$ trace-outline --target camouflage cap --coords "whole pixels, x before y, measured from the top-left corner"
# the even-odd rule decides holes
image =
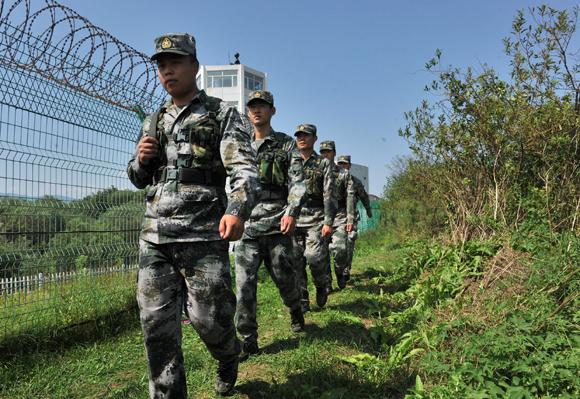
[[[273,95],[269,91],[261,90],[255,90],[250,93],[246,105],[249,106],[252,101],[256,100],[260,100],[264,101],[272,106],[274,105],[274,100]]]
[[[317,132],[316,126],[311,124],[302,124],[298,126],[296,131],[294,135],[296,136],[299,133],[303,133],[310,134],[316,136]]]
[[[335,142],[330,140],[326,141],[324,141],[320,143],[319,149],[320,151],[324,150],[328,150],[335,151]]]
[[[196,45],[194,37],[186,33],[169,33],[155,39],[155,45],[156,53],[150,58],[154,62],[162,53],[172,53],[182,55],[192,55],[196,57]]]
[[[351,156],[345,154],[343,155],[338,156],[336,163],[338,164],[341,163],[351,163]]]

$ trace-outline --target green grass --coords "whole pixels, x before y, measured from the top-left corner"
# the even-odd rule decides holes
[[[388,375],[373,375],[357,365],[344,360],[361,353],[375,353],[380,350],[380,345],[372,339],[369,327],[373,325],[373,318],[364,304],[369,294],[377,292],[377,287],[368,280],[393,263],[401,261],[404,251],[385,252],[381,250],[371,255],[367,251],[356,256],[353,268],[353,275],[347,289],[332,293],[325,308],[321,309],[312,303],[312,311],[306,315],[306,333],[291,333],[288,310],[282,304],[275,286],[265,272],[261,272],[258,296],[259,343],[262,353],[241,364],[233,398],[371,398],[402,397],[411,381],[406,370],[398,370]],[[0,398],[148,398],[147,368],[141,331],[137,310],[111,318],[82,327],[91,331],[85,338],[78,340],[69,337],[63,345],[51,344],[48,351],[38,347],[28,351],[25,356],[14,356],[4,361],[0,373]],[[189,398],[214,398],[213,387],[217,362],[211,358],[192,327],[185,326],[184,331],[184,347],[189,394]],[[364,238],[360,238],[360,246],[364,247]],[[311,298],[316,297],[312,288]]]
[[[291,332],[288,310],[282,305],[278,292],[265,271],[261,272],[258,293],[259,344],[263,352],[241,364],[233,398],[569,398],[580,396],[580,283],[577,265],[580,261],[580,239],[562,238],[562,245],[548,246],[538,245],[536,252],[517,251],[505,243],[472,241],[461,245],[389,236],[386,232],[377,231],[359,238],[352,275],[346,290],[333,292],[323,310],[311,303],[312,311],[306,315],[306,332],[297,334]],[[118,314],[110,315],[44,339],[22,336],[19,349],[0,353],[0,398],[148,398],[147,368],[137,309]],[[191,327],[185,327],[183,344],[190,398],[214,398],[213,385],[217,365]]]

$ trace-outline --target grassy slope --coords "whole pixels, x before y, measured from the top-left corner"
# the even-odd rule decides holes
[[[374,249],[361,237],[353,268],[353,276],[346,290],[333,292],[324,310],[312,303],[312,312],[306,315],[306,333],[294,334],[289,327],[289,317],[271,280],[263,272],[259,290],[259,303],[260,343],[263,353],[240,365],[238,381],[233,398],[371,398],[402,397],[409,386],[408,370],[397,369],[385,376],[379,370],[372,372],[344,360],[359,354],[380,352],[380,346],[371,336],[369,329],[375,322],[364,302],[369,295],[379,293],[379,287],[370,280],[400,261],[404,254],[403,250],[385,252],[380,246]],[[54,350],[19,357],[3,364],[0,373],[0,398],[148,398],[146,365],[140,327],[137,315],[133,312],[116,321],[113,329],[109,325],[93,326],[93,332],[104,337],[96,342],[87,339],[65,348],[56,346]],[[212,359],[192,328],[186,327],[183,332],[189,394],[191,398],[214,398],[213,381],[215,377],[216,361]]]
[[[405,398],[549,398],[578,398],[580,394],[580,282],[580,239],[561,240],[565,245],[552,247],[538,244],[536,250],[520,252],[488,242],[471,242],[458,246],[422,241],[397,242],[395,238],[377,232],[358,240],[352,277],[346,290],[333,292],[324,310],[312,304],[312,312],[306,315],[306,333],[294,334],[289,329],[289,316],[268,276],[262,272],[259,288],[260,355],[252,357],[241,366],[233,398]],[[111,320],[102,320],[83,327],[83,331],[70,331],[59,343],[46,339],[49,350],[38,351],[38,338],[24,338],[19,357],[0,352],[0,398],[148,398],[146,364],[137,313],[133,310]],[[191,327],[184,328],[184,345],[190,398],[212,398],[216,365]]]

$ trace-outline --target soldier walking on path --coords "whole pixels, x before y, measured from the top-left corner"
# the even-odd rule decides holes
[[[195,40],[190,34],[166,34],[154,40],[156,52],[151,58],[157,65],[159,80],[171,97],[158,111],[145,120],[138,137],[136,147],[127,169],[130,180],[138,189],[148,186],[146,211],[140,239],[140,254],[137,295],[148,363],[150,398],[188,398],[182,347],[181,312],[183,303],[193,326],[213,357],[219,361],[214,389],[218,395],[226,395],[233,389],[237,377],[239,356],[242,346],[236,335],[234,320],[236,301],[232,286],[227,242],[238,240],[243,234],[245,220],[249,218],[255,199],[260,193],[259,177],[249,137],[235,108],[220,99],[209,97],[195,85],[199,65],[196,55]],[[228,204],[225,188],[226,175],[230,177],[231,192]]]
[[[304,327],[304,319],[301,307],[301,291],[298,276],[293,265],[293,244],[292,237],[300,210],[307,200],[307,191],[301,156],[292,137],[272,129],[270,120],[276,111],[273,95],[267,91],[258,90],[250,93],[247,104],[249,117],[254,126],[254,133],[252,147],[256,151],[262,189],[261,195],[246,224],[243,238],[235,245],[236,291],[237,299],[236,326],[243,339],[243,348],[240,358],[242,362],[251,355],[258,353],[257,293],[258,271],[263,260],[267,270],[278,289],[283,302],[290,310],[292,332],[301,332]]]
[[[327,240],[331,238],[333,233],[333,225],[337,207],[335,183],[328,160],[317,154],[314,150],[314,144],[317,139],[316,126],[309,124],[299,125],[295,134],[298,148],[300,151],[305,172],[308,194],[307,204],[302,209],[296,225],[296,232],[294,236],[295,266],[300,278],[302,293],[302,309],[303,313],[310,311],[306,264],[309,265],[313,281],[316,288],[316,301],[318,306],[322,307],[326,304],[328,295],[327,288],[326,272],[329,267],[328,244]]]
[[[332,253],[334,260],[334,269],[337,279],[337,283],[340,289],[344,289],[346,286],[350,270],[347,265],[350,259],[349,252],[350,246],[348,242],[348,234],[352,231],[355,218],[355,207],[356,207],[354,186],[349,171],[336,165],[334,160],[336,156],[335,141],[323,141],[320,145],[320,154],[331,163],[331,172],[334,178],[336,186],[337,212],[334,221],[333,230],[334,232],[332,237],[329,241],[329,252]],[[330,263],[330,259],[328,259],[327,280],[327,287],[328,293],[332,292],[332,269]]]
[[[356,195],[354,203],[355,211],[355,221],[352,230],[348,233],[349,251],[349,258],[347,265],[348,274],[346,274],[346,280],[350,280],[350,272],[352,265],[352,261],[354,253],[355,243],[358,236],[357,227],[357,223],[360,219],[360,214],[357,205],[359,200],[361,201],[367,213],[367,218],[372,218],[372,210],[369,197],[361,180],[351,174],[351,177]],[[337,159],[337,164],[343,168],[350,171],[351,165],[351,155],[340,155]]]

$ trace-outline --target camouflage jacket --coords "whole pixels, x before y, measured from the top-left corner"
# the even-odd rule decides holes
[[[258,149],[254,140],[251,145],[258,157],[270,149],[277,148],[275,133],[283,138],[282,149],[287,155],[287,169],[285,172],[288,181],[286,198],[272,199],[262,199],[258,201],[245,225],[245,236],[254,237],[273,234],[280,234],[281,220],[283,216],[290,216],[297,218],[302,207],[306,204],[307,198],[307,190],[302,161],[300,153],[297,149],[296,142],[293,138],[283,133],[277,133],[271,128],[264,140]],[[263,186],[265,193],[267,189]]]
[[[360,214],[356,205],[359,199],[365,208],[368,216],[372,217],[372,209],[370,204],[370,200],[368,195],[361,180],[353,175],[351,175],[352,180],[354,189],[356,194],[355,201],[356,221],[360,220]]]
[[[345,224],[354,224],[356,215],[356,194],[352,179],[349,171],[334,164],[331,167],[331,172],[334,176],[336,187],[337,206],[338,206],[334,223],[335,227]]]
[[[221,240],[219,232],[219,221],[224,214],[231,214],[245,221],[249,218],[252,208],[261,191],[258,172],[255,162],[255,155],[251,147],[250,137],[244,129],[239,115],[233,106],[222,100],[216,114],[215,120],[219,126],[218,136],[214,143],[218,156],[213,159],[213,165],[226,172],[230,179],[231,192],[228,200],[224,186],[216,186],[170,180],[153,184],[153,178],[156,171],[165,166],[152,162],[146,166],[139,162],[138,146],[128,164],[127,173],[132,183],[138,188],[149,187],[147,195],[147,206],[141,236],[143,240],[159,244],[177,242],[187,242]],[[176,107],[170,98],[163,106],[165,111],[158,124],[159,130],[166,135],[161,137],[160,159],[166,159],[170,165],[178,159],[191,159],[194,153],[193,146],[188,142],[174,142],[174,133],[180,132],[184,125],[189,126],[209,115],[206,105],[207,94],[202,90],[186,105],[180,109]],[[137,144],[149,131],[151,117],[147,117],[143,124],[137,140]]]
[[[334,177],[331,171],[331,165],[329,161],[314,151],[307,160],[301,157],[305,172],[308,192],[308,201],[306,205],[302,207],[301,212],[296,225],[299,228],[310,228],[321,224],[332,226],[334,221],[337,210],[336,189],[336,185]],[[313,201],[322,201],[322,207],[316,206],[312,206]]]

